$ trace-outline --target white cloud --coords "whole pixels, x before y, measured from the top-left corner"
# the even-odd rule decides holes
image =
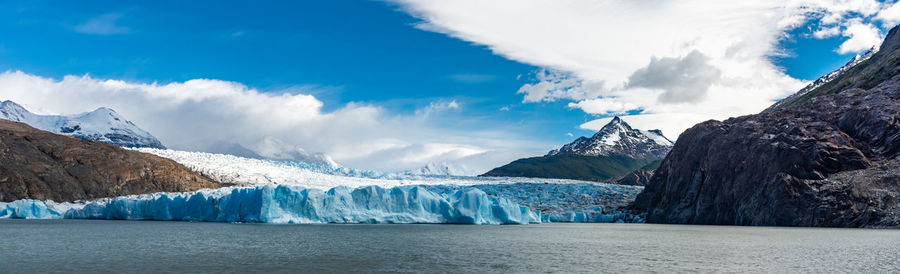
[[[841,44],[837,50],[838,53],[843,54],[858,52],[867,50],[879,44],[883,39],[883,35],[879,29],[869,24],[865,24],[858,20],[851,22],[842,33],[842,35],[850,38]]]
[[[891,27],[900,23],[900,1],[897,2],[882,10],[875,16],[875,19],[882,22],[883,26],[887,27]]]
[[[838,35],[841,34],[841,28],[838,26],[830,26],[832,27],[827,27],[821,28],[813,32],[813,37],[817,38],[818,39],[824,39],[833,37]]]
[[[17,72],[0,73],[0,100],[13,100],[41,113],[71,114],[89,111],[102,106],[112,108],[156,136],[166,145],[174,149],[203,151],[218,142],[237,143],[250,148],[266,147],[269,143],[278,143],[280,148],[293,146],[309,152],[325,152],[342,164],[352,167],[382,170],[402,170],[421,167],[430,162],[447,162],[462,161],[469,170],[484,171],[510,161],[512,156],[540,152],[548,145],[514,136],[502,129],[479,130],[463,129],[443,129],[433,126],[440,116],[391,114],[380,107],[368,104],[349,103],[334,111],[322,111],[323,103],[311,95],[296,93],[263,93],[238,83],[218,80],[202,79],[164,84],[149,84],[97,79],[87,76],[68,76],[58,80]],[[454,100],[434,102],[420,111],[435,113],[461,109],[462,104]],[[479,154],[478,161],[463,161]]]
[[[652,58],[649,64],[645,67],[637,70],[628,78],[628,87],[639,87],[661,89],[665,91],[659,96],[658,101],[664,103],[698,102],[705,98],[709,87],[720,80],[721,70],[709,64],[709,58],[697,51],[693,51],[686,56],[679,58]]]
[[[580,100],[594,97],[598,95],[597,91],[603,86],[601,82],[585,81],[570,74],[556,70],[543,69],[534,72],[535,82],[523,85],[517,92],[519,94],[524,94],[523,103],[544,102],[553,102],[561,99]]]
[[[623,102],[610,98],[598,98],[594,99],[583,100],[578,102],[570,102],[567,107],[582,109],[585,113],[606,115],[617,114],[622,114],[630,111],[639,109],[639,106],[629,103]]]
[[[788,32],[811,21],[816,21],[808,36],[819,38],[841,36],[847,39],[836,51],[842,53],[861,52],[881,40],[881,34],[871,26],[872,18],[888,6],[874,0],[794,0],[726,1],[704,0],[656,1],[601,1],[579,0],[553,1],[505,0],[489,1],[465,0],[452,1],[394,0],[405,11],[422,20],[417,27],[486,46],[496,54],[512,60],[545,68],[537,73],[533,82],[522,86],[518,92],[526,103],[566,100],[575,101],[568,105],[596,114],[613,114],[636,109],[644,110],[640,116],[649,128],[668,128],[669,134],[676,135],[691,124],[678,121],[699,121],[711,118],[719,119],[757,112],[804,86],[805,82],[786,75],[783,70],[772,63],[771,58],[784,52],[778,45]],[[856,17],[866,18],[861,24],[853,24]],[[884,20],[891,16],[885,11]]]
[[[428,106],[416,110],[416,115],[425,118],[427,118],[434,114],[442,113],[447,111],[458,110],[461,108],[461,104],[455,100],[445,101],[446,100],[430,102]]]
[[[90,19],[74,27],[75,31],[80,33],[104,35],[121,34],[127,33],[131,31],[130,28],[118,25],[117,21],[121,16],[121,14],[115,13],[108,13]]]

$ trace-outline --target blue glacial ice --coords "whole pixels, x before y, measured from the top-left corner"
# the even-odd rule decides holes
[[[541,212],[542,222],[590,222],[595,223],[630,222],[645,222],[640,216],[631,214],[626,208],[630,205],[641,191],[642,187],[597,183],[556,184],[550,183],[517,183],[515,184],[488,184],[474,186],[491,196],[503,197],[513,202],[527,207],[532,210]],[[466,186],[452,185],[428,186],[433,191],[439,193],[447,193],[466,188]]]
[[[490,195],[477,188],[468,188],[438,193],[421,186],[404,186],[385,189],[375,186],[355,188],[338,187],[325,191],[294,186],[261,186],[257,187],[227,188],[186,193],[161,193],[127,196],[98,200],[82,204],[55,203],[51,201],[21,200],[10,203],[0,203],[0,217],[15,218],[52,219],[62,218],[85,219],[162,220],[226,222],[294,223],[449,223],[472,224],[518,224],[537,223],[541,221],[541,214],[504,198]]]
[[[493,184],[470,186],[453,185],[381,187],[371,186],[357,188],[337,187],[326,191],[295,186],[268,186],[227,188],[185,193],[160,193],[101,199],[84,203],[57,203],[50,201],[21,200],[10,203],[0,203],[0,218],[52,219],[65,218],[237,222],[282,223],[451,223],[474,224],[520,224],[546,222],[644,222],[640,217],[630,214],[625,209],[640,191],[639,187],[604,184],[553,184],[520,183],[516,184]]]

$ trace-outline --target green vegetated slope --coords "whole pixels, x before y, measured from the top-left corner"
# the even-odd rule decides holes
[[[853,67],[840,75],[831,81],[811,91],[804,95],[784,103],[775,109],[790,107],[807,101],[812,98],[823,95],[838,93],[849,88],[856,88],[869,89],[900,73],[900,51],[896,50],[900,45],[900,39],[894,42],[892,38],[900,36],[889,34],[887,39],[892,40],[885,40],[878,52],[874,54],[871,58]],[[897,31],[897,29],[892,29],[891,32]]]
[[[635,170],[642,169],[652,170],[659,166],[660,160],[655,158],[645,159],[636,159],[624,156],[592,156],[570,155],[555,155],[551,156],[536,157],[520,159],[508,164],[494,169],[481,176],[528,177],[571,179],[595,181],[599,181],[626,174]]]

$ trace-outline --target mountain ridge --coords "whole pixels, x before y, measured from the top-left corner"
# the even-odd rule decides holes
[[[546,156],[551,156],[561,154],[570,154],[586,156],[606,156],[619,155],[634,158],[663,158],[671,148],[673,142],[664,136],[661,131],[657,129],[644,131],[633,128],[617,115],[590,138],[580,137],[571,143],[565,145],[558,149],[551,150]]]
[[[106,107],[101,107],[89,112],[71,115],[44,115],[34,114],[15,102],[7,100],[0,103],[0,119],[8,120],[16,122],[22,122],[39,129],[62,135],[66,135],[85,140],[96,141],[123,147],[145,147],[165,149],[164,145],[156,138],[148,132],[140,128],[132,122],[126,119],[114,110]]]
[[[649,165],[655,167],[662,158],[669,152],[673,143],[658,130],[641,130],[633,128],[619,117],[615,117],[589,138],[582,136],[558,149],[552,150],[544,156],[518,159],[508,164],[493,169],[480,176],[511,177],[532,177],[570,179],[597,181],[604,181],[610,183],[627,182],[634,185],[644,185],[652,171],[639,172],[633,176],[625,176],[631,173],[638,171]]]
[[[0,119],[0,202],[8,202],[24,199],[51,200],[62,202],[158,192],[182,192],[224,186],[169,159],[126,149],[114,145],[81,139],[40,130],[23,123]]]

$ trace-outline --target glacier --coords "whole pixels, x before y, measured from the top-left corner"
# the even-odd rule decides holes
[[[587,182],[575,180],[513,177],[484,177],[433,175],[414,174],[407,172],[385,172],[319,165],[303,162],[263,160],[220,154],[181,151],[168,149],[140,148],[132,148],[137,151],[171,159],[220,183],[241,186],[265,185],[270,184],[299,186],[327,190],[337,186],[360,187],[374,185],[387,188],[398,186],[421,185],[461,185],[465,186],[495,184],[539,183],[562,184],[578,184]]]
[[[476,188],[459,189],[451,192],[437,193],[420,186],[405,186],[385,189],[377,186],[356,188],[338,187],[325,191],[294,186],[268,186],[225,188],[187,193],[158,193],[102,199],[75,206],[68,203],[59,204],[51,201],[21,200],[10,203],[0,203],[0,218],[51,219],[90,219],[237,222],[289,224],[312,223],[446,223],[469,224],[518,224],[539,223],[542,217],[539,213],[504,198],[489,195]]]
[[[58,203],[51,201],[23,200],[0,204],[0,218],[49,219],[73,218],[98,219],[281,223],[448,223],[471,224],[519,224],[557,222],[644,222],[641,217],[632,214],[626,209],[643,187],[559,179],[499,177],[444,176],[371,171],[298,162],[252,159],[228,155],[147,148],[134,148],[139,151],[169,158],[230,187],[185,193],[160,193],[126,196],[71,203]]]

